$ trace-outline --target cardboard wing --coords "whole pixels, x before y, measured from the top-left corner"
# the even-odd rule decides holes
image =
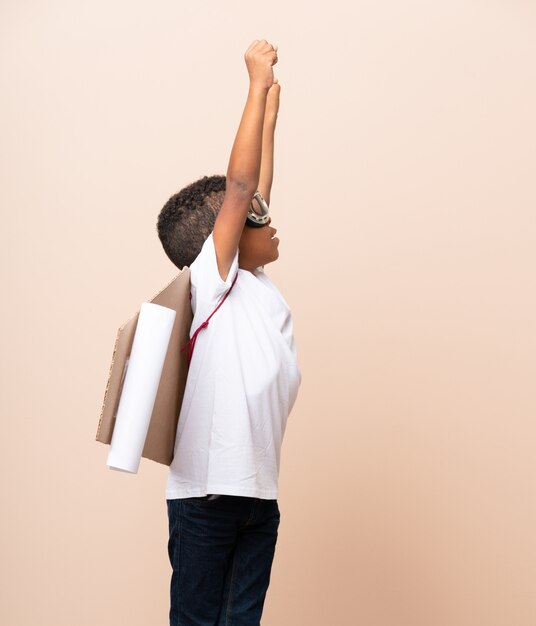
[[[168,466],[172,463],[179,415],[188,373],[187,351],[181,352],[181,348],[188,342],[192,319],[190,299],[190,270],[186,266],[168,285],[154,296],[149,302],[173,309],[176,313],[158,387],[141,456]],[[96,441],[107,444],[111,443],[126,372],[140,314],[140,310],[118,329],[96,436]]]

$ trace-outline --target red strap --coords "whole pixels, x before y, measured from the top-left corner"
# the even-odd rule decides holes
[[[185,346],[181,348],[181,353],[188,348],[188,364],[189,366],[192,357],[194,348],[198,333],[204,328],[208,326],[209,321],[214,314],[220,307],[223,303],[231,291],[236,281],[238,276],[238,272],[237,272],[231,286],[214,310],[210,315],[196,330],[188,342]],[[190,301],[192,296],[190,292]]]

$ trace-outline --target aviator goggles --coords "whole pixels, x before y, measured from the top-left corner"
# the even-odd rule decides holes
[[[246,223],[247,226],[256,227],[261,227],[267,224],[269,220],[269,207],[260,192],[256,191],[254,195],[247,214]]]

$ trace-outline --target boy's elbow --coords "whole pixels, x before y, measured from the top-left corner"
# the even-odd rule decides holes
[[[226,191],[228,190],[240,194],[245,195],[249,195],[253,196],[257,189],[257,182],[250,177],[244,176],[229,175],[229,173],[226,177]]]

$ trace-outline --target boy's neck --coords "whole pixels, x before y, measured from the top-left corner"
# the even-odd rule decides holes
[[[258,266],[253,267],[247,263],[243,263],[239,258],[238,267],[241,269],[246,270],[252,273],[259,267],[265,267],[256,265]]]

